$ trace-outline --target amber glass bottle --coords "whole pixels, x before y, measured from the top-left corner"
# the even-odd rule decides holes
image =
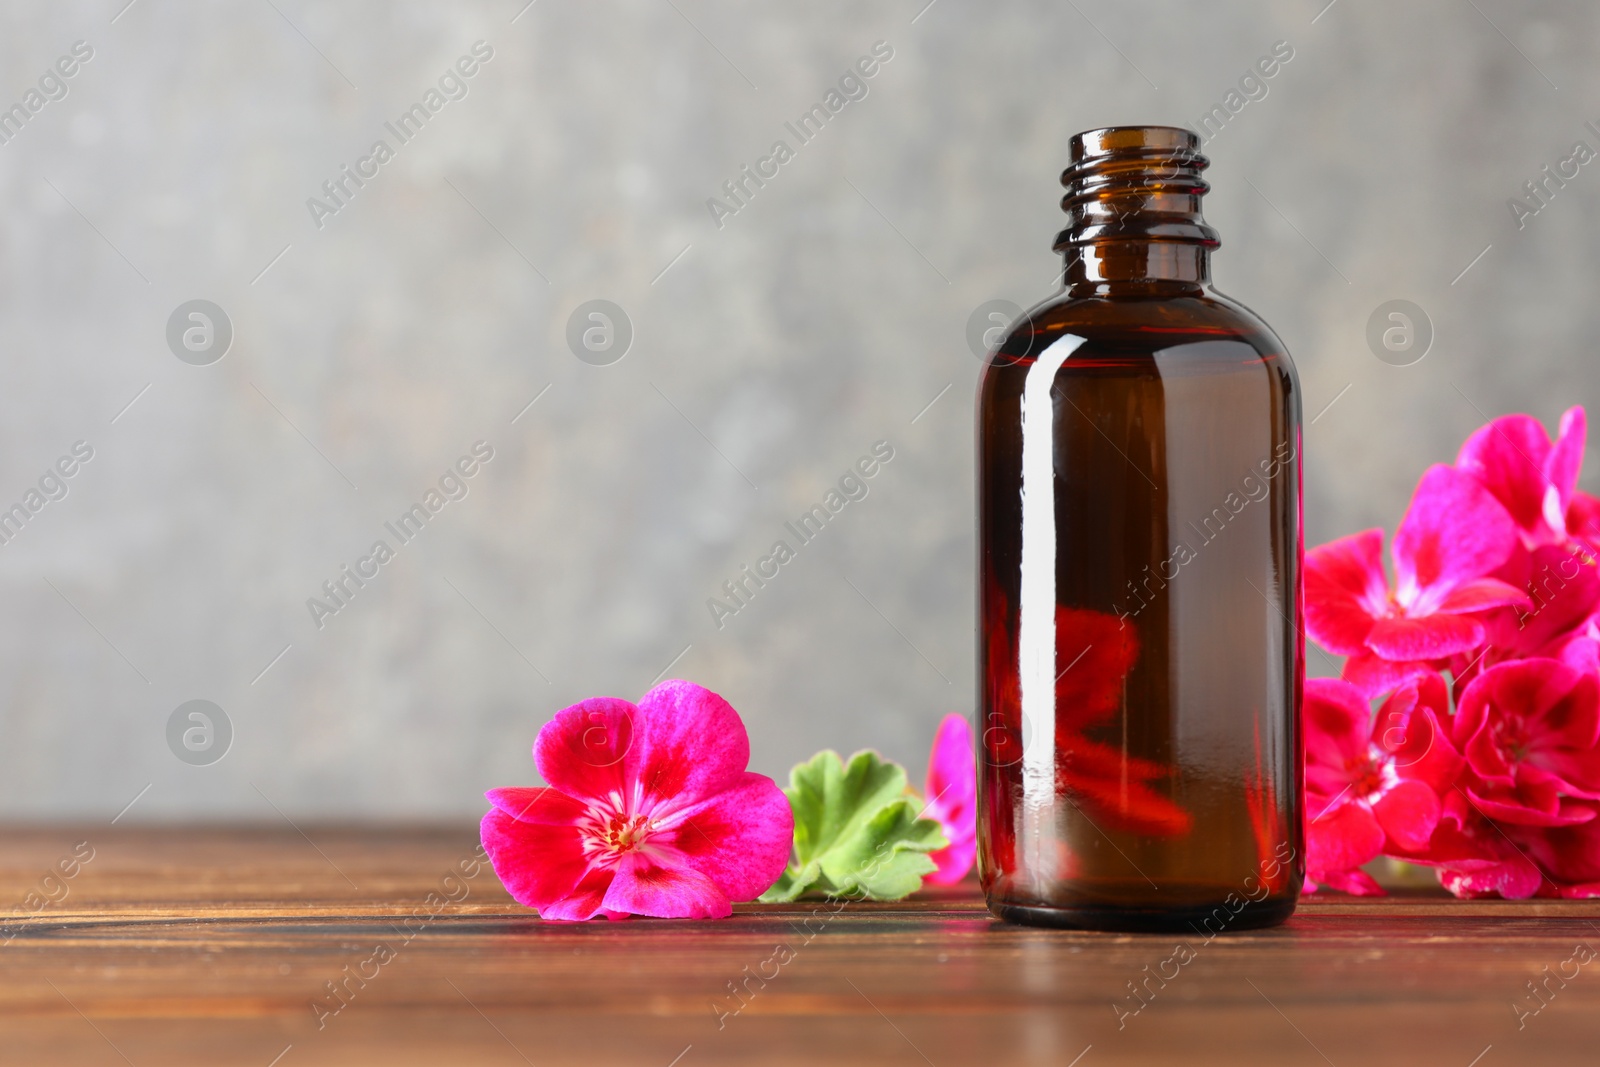
[[[1054,246],[1065,255],[1064,289],[1020,318],[985,362],[978,402],[980,863],[988,907],[1003,918],[1038,924],[1128,930],[1191,929],[1201,935],[1283,922],[1296,906],[1304,868],[1299,714],[1303,672],[1299,385],[1283,345],[1256,315],[1210,288],[1209,254],[1220,242],[1199,214],[1206,160],[1193,133],[1163,126],[1092,130],[1073,137],[1062,205],[1070,220]]]

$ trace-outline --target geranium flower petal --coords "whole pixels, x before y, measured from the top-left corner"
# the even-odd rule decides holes
[[[575,826],[520,822],[496,806],[485,814],[480,825],[481,840],[496,874],[512,897],[525,906],[543,909],[571,893],[589,869],[579,832]]]
[[[1551,546],[1541,546],[1531,554],[1528,580],[1533,596],[1524,606],[1529,609],[1508,628],[1509,632],[1497,637],[1496,644],[1519,656],[1547,656],[1547,646],[1558,645],[1580,631],[1600,606],[1600,568],[1584,561],[1584,553]]]
[[[1543,426],[1529,415],[1515,414],[1495,419],[1472,434],[1464,444],[1457,458],[1456,467],[1471,475],[1499,500],[1521,529],[1530,531],[1541,525],[1546,485],[1546,464],[1551,448],[1550,440]]]
[[[1561,645],[1555,657],[1568,666],[1582,673],[1600,675],[1600,642],[1586,636],[1572,639]]]
[[[1437,795],[1444,795],[1457,781],[1466,763],[1451,741],[1449,731],[1440,715],[1427,707],[1419,707],[1410,713],[1403,728],[1405,739],[1394,755],[1394,768],[1397,776],[1404,780],[1421,782]]]
[[[1452,777],[1460,758],[1440,725],[1449,715],[1449,688],[1438,672],[1428,669],[1407,677],[1383,703],[1372,723],[1371,743],[1393,755],[1396,769],[1402,777],[1423,778],[1433,771],[1449,769]],[[1431,767],[1436,752],[1443,752],[1447,760],[1437,768]],[[1436,792],[1441,792],[1447,783],[1433,783]]]
[[[1544,878],[1523,847],[1510,840],[1507,830],[1490,823],[1461,791],[1455,789],[1446,799],[1446,812],[1427,849],[1421,853],[1403,857],[1410,862],[1437,867],[1440,882],[1447,890],[1460,897],[1499,895],[1508,899],[1525,899],[1538,891]],[[1510,827],[1519,836],[1539,832]]]
[[[1564,885],[1559,886],[1559,896],[1565,899],[1588,899],[1600,896],[1600,881],[1586,884]]]
[[[1535,831],[1525,837],[1525,846],[1530,856],[1550,873],[1557,881],[1571,883],[1600,883],[1600,819],[1591,819],[1578,824]]]
[[[1546,470],[1549,486],[1557,491],[1559,508],[1556,517],[1559,521],[1554,524],[1557,533],[1565,533],[1565,514],[1570,505],[1580,473],[1586,442],[1586,414],[1583,406],[1574,406],[1563,413],[1559,425],[1557,438],[1546,461]]]
[[[1384,845],[1385,834],[1372,812],[1365,804],[1347,800],[1307,822],[1306,830],[1308,875],[1315,881],[1327,884],[1329,875],[1359,867],[1379,855]]]
[[[1504,606],[1531,608],[1533,604],[1526,592],[1505,582],[1491,578],[1482,578],[1465,582],[1452,588],[1439,602],[1436,610],[1440,612],[1457,613],[1476,612]]]
[[[485,795],[494,807],[520,822],[547,824],[572,824],[588,811],[587,805],[551,788],[520,787],[490,789]]]
[[[1373,813],[1388,838],[1407,851],[1419,850],[1426,847],[1439,820],[1441,805],[1437,794],[1423,783],[1415,781],[1402,781],[1388,790],[1372,804]]]
[[[1398,594],[1404,602],[1408,588],[1424,591],[1436,586],[1450,587],[1490,574],[1504,562],[1517,540],[1517,529],[1505,507],[1476,479],[1453,468],[1437,463],[1424,474],[1393,539],[1392,554],[1395,562]],[[1423,658],[1419,656],[1393,656],[1388,658]]]
[[[1561,798],[1552,782],[1542,781],[1530,783],[1519,782],[1516,791],[1503,791],[1489,795],[1470,790],[1474,804],[1485,817],[1513,826],[1550,827],[1573,825],[1587,822],[1596,817],[1593,808]]]
[[[572,797],[588,800],[601,800],[623,794],[624,765],[636,742],[638,708],[630,702],[615,698],[591,698],[562,710],[540,730],[534,748],[534,759],[540,774],[550,785]]]
[[[1600,755],[1592,749],[1583,751],[1557,750],[1535,754],[1519,767],[1519,774],[1540,773],[1549,775],[1556,783],[1555,787],[1563,796],[1585,800],[1600,800],[1600,784],[1596,780],[1600,775],[1600,769],[1597,765]]]
[[[976,776],[971,729],[964,716],[952,713],[943,719],[933,741],[925,784],[926,805],[923,815],[938,820],[950,845],[929,855],[938,868],[924,879],[931,884],[953,884],[966,876],[976,856]]]
[[[739,715],[720,695],[691,682],[673,680],[656,685],[641,700],[633,747],[627,754],[625,770],[630,789],[637,791],[639,810],[648,811],[658,805],[687,806],[740,782],[749,761],[749,739]]]
[[[692,868],[665,865],[646,848],[624,854],[604,895],[603,905],[606,909],[662,918],[722,918],[731,914],[731,902],[710,877]]]
[[[943,719],[936,733],[930,755],[925,787],[930,806],[937,804],[947,810],[955,810],[971,806],[976,796],[976,777],[971,729],[965,716],[951,713]]]
[[[1379,614],[1388,597],[1388,587],[1381,560],[1383,533],[1382,529],[1371,529],[1358,534],[1338,539],[1313,549],[1305,557],[1305,616],[1307,632],[1319,644],[1335,654],[1348,655],[1362,651],[1375,616]]]
[[[539,908],[540,918],[547,921],[585,921],[604,911],[603,903],[614,878],[614,870],[598,866],[591,869],[584,877],[565,897]]]
[[[1375,697],[1393,691],[1412,678],[1434,673],[1432,668],[1425,661],[1398,662],[1385,659],[1368,650],[1347,657],[1340,676],[1361,691],[1364,696]]]
[[[1512,768],[1494,735],[1491,719],[1504,702],[1503,690],[1510,690],[1523,679],[1526,672],[1520,669],[1508,675],[1507,669],[1519,666],[1515,664],[1502,664],[1481,673],[1469,684],[1461,695],[1453,722],[1453,740],[1479,778],[1509,787],[1512,777]],[[1530,679],[1537,693],[1538,679]],[[1514,700],[1511,706],[1519,706],[1520,702]]]
[[[1394,661],[1411,661],[1434,660],[1476,649],[1484,641],[1484,631],[1481,622],[1468,616],[1437,614],[1414,618],[1399,617],[1376,620],[1368,636],[1368,646],[1380,657]]]
[[[973,866],[976,856],[976,835],[952,840],[950,846],[927,853],[936,866],[936,871],[924,875],[924,882],[928,884],[941,885],[955,884],[964,879]]]
[[[738,784],[697,805],[674,814],[671,820],[676,829],[670,843],[684,863],[709,877],[729,901],[754,900],[778,879],[788,862],[793,840],[793,813],[787,798],[771,778],[756,773],[746,771]]]
[[[1570,535],[1587,543],[1592,551],[1600,552],[1600,499],[1578,490],[1573,490],[1566,518],[1566,527]]]
[[[1477,870],[1441,869],[1438,874],[1441,885],[1458,898],[1467,899],[1495,895],[1509,900],[1530,898],[1537,892],[1544,879],[1540,872],[1528,861],[1518,856],[1513,856]]]
[[[1304,714],[1308,763],[1326,763],[1341,767],[1349,766],[1351,761],[1364,758],[1367,751],[1371,717],[1366,696],[1355,686],[1341,679],[1314,678],[1306,680],[1304,688]]]
[[[1460,790],[1456,788],[1443,798],[1441,817],[1433,835],[1425,848],[1413,852],[1397,849],[1396,854],[1405,861],[1422,865],[1466,870],[1487,867],[1497,863],[1510,848],[1503,835],[1492,827]]]
[[[1357,896],[1382,896],[1387,894],[1380,884],[1364,871],[1357,869],[1323,873],[1322,882],[1326,887]]]
[[[1542,754],[1554,755],[1553,749],[1565,749],[1574,754],[1593,754],[1600,739],[1600,695],[1595,677],[1574,673],[1564,664],[1560,664],[1560,671],[1550,671],[1554,685],[1565,687],[1565,691],[1536,711],[1543,737],[1534,747]]]
[[[1581,676],[1559,661],[1544,659],[1527,659],[1500,664],[1484,672],[1463,694],[1457,716],[1458,742],[1461,730],[1472,730],[1491,713],[1510,716],[1520,719],[1539,719],[1558,705],[1579,683]]]

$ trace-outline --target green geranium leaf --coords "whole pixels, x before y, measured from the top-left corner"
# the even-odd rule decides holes
[[[920,805],[908,793],[904,769],[870,751],[857,752],[846,764],[836,752],[826,750],[792,769],[789,788],[785,789],[795,820],[793,860],[778,881],[759,898],[764,902],[789,902],[803,896],[851,896],[885,900],[899,899],[919,889],[924,875],[936,869],[928,854],[949,844],[936,821],[919,818]]]

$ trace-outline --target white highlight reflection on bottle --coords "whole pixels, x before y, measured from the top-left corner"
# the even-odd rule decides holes
[[[1037,899],[1047,899],[1059,859],[1056,843],[1055,716],[1057,574],[1057,536],[1055,516],[1055,415],[1052,391],[1058,371],[1085,338],[1066,335],[1049,344],[1026,374],[1022,400],[1022,525],[1019,646],[1019,674],[1023,736],[1023,767],[1020,848]]]

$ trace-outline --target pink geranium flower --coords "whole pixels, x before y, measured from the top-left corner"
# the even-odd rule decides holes
[[[1586,439],[1586,414],[1580,405],[1562,414],[1557,438],[1553,443],[1538,420],[1524,414],[1507,415],[1492,421],[1470,436],[1458,454],[1456,468],[1476,478],[1504,507],[1515,523],[1524,545],[1530,549],[1543,545],[1567,545],[1575,527],[1587,524],[1593,513],[1593,498],[1582,499],[1576,490]],[[1576,502],[1578,515],[1572,514]]]
[[[497,875],[517,902],[536,908],[543,919],[584,920],[596,915],[713,918],[729,916],[732,902],[752,900],[776,881],[789,859],[794,820],[786,797],[769,777],[747,771],[750,744],[739,714],[717,694],[686,681],[666,681],[650,690],[637,705],[615,698],[593,698],[563,710],[540,730],[533,751],[536,766],[549,788],[497,788],[486,794],[493,806],[481,822],[482,841]]]
[[[1569,825],[1594,820],[1600,790],[1600,680],[1554,659],[1528,659],[1500,664],[1483,672],[1463,693],[1454,722],[1454,739],[1469,764],[1462,786],[1474,807],[1487,817],[1505,823],[1535,826]]]
[[[976,790],[974,752],[970,727],[965,717],[953,713],[946,716],[939,726],[931,750],[925,785],[927,801],[922,815],[939,823],[950,845],[929,854],[938,869],[923,878],[929,884],[952,884],[964,878],[973,865],[976,852]]]
[[[1473,478],[1445,465],[1435,465],[1423,476],[1391,545],[1396,581],[1391,589],[1381,559],[1383,532],[1376,528],[1320,546],[1306,554],[1306,628],[1313,638],[1330,651],[1351,657],[1345,676],[1371,694],[1392,688],[1417,668],[1394,668],[1432,662],[1480,647],[1486,637],[1479,613],[1495,607],[1530,604],[1524,592],[1490,575],[1504,564],[1517,540],[1517,530],[1505,508]]]
[[[1443,679],[1432,672],[1408,681],[1386,701],[1375,718],[1370,714],[1367,696],[1355,686],[1338,679],[1309,679],[1305,688],[1307,844],[1307,869],[1310,880],[1364,896],[1382,891],[1359,867],[1384,852],[1412,852],[1426,848],[1440,819],[1445,797],[1463,766],[1446,729],[1449,695]]]

